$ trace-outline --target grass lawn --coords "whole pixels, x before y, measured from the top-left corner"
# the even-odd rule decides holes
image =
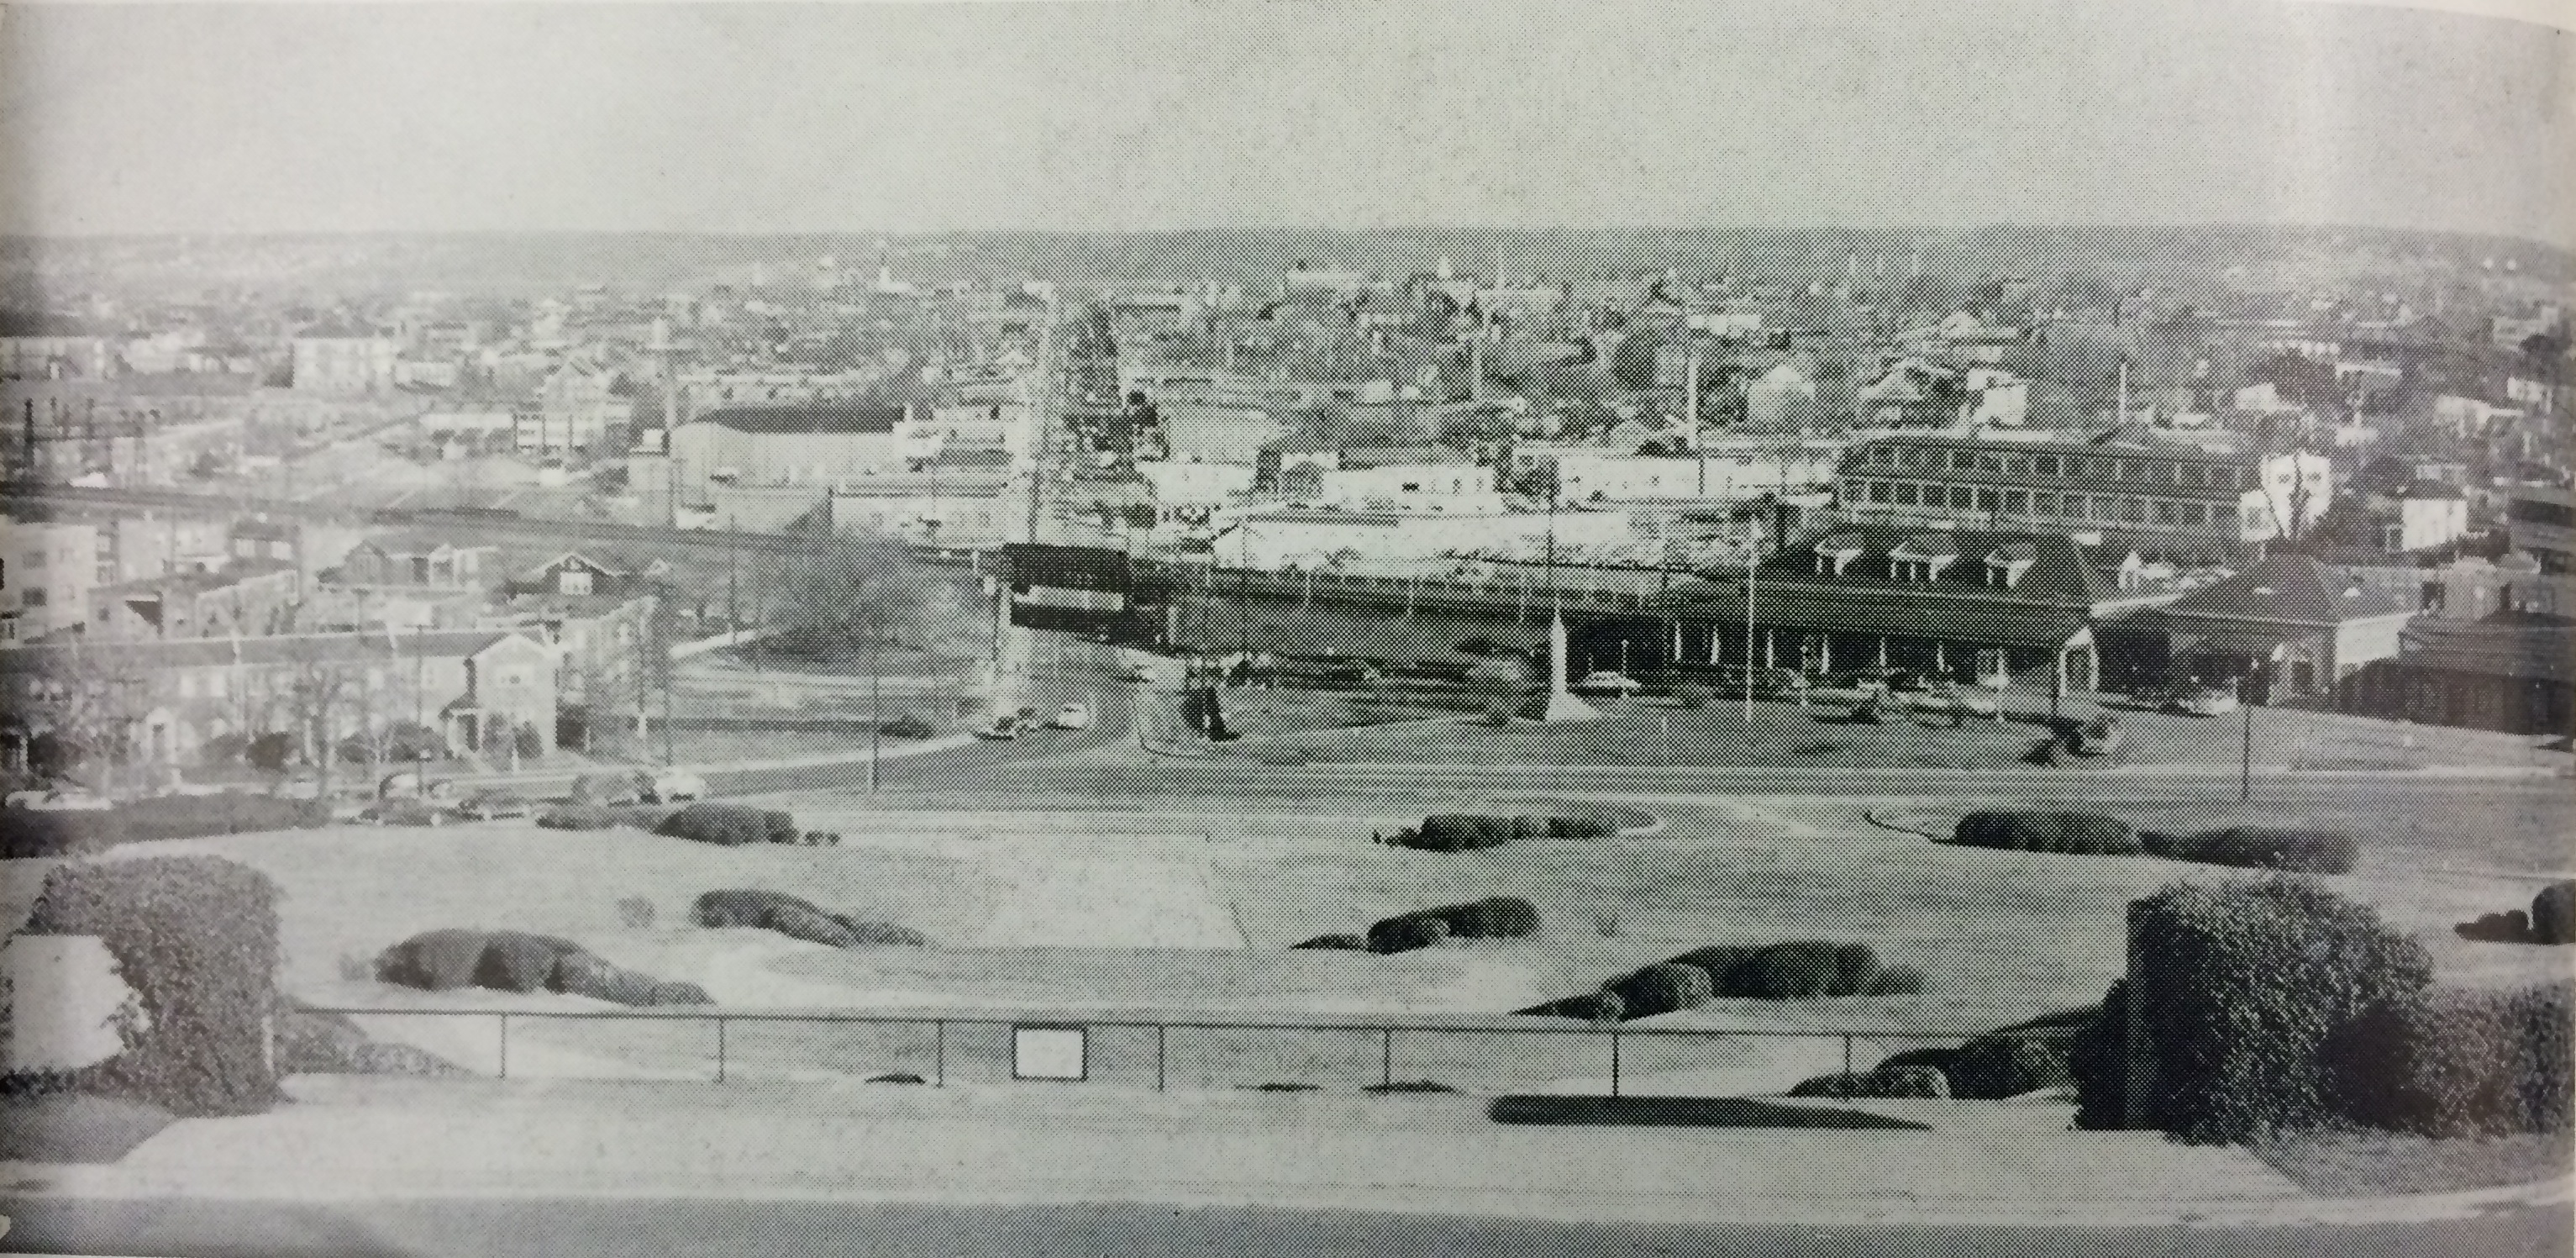
[[[61,1163],[111,1163],[176,1120],[172,1114],[153,1105],[114,1098],[68,1094],[0,1098],[0,1160]]]
[[[2576,1143],[2567,1132],[2474,1139],[2437,1139],[2377,1132],[2303,1134],[2254,1145],[2252,1152],[2308,1190],[2324,1196],[2374,1196],[2457,1191],[2533,1183],[2566,1177],[2576,1163]]]
[[[1255,755],[1294,747],[1312,762],[1471,764],[1683,765],[1750,767],[1994,769],[2018,767],[2048,732],[2036,721],[2046,707],[2008,698],[2013,720],[1971,719],[1954,729],[1925,717],[1894,715],[1881,725],[1851,724],[1840,706],[1758,702],[1749,727],[1738,703],[1720,701],[1694,710],[1634,699],[1599,701],[1607,720],[1547,726],[1519,721],[1501,728],[1473,721],[1431,726],[1323,731],[1275,740]],[[2264,708],[2255,713],[2254,761],[2259,768],[2308,770],[2510,766],[2564,767],[2570,755],[2538,750],[2531,739],[2483,731],[2421,726],[2330,713]],[[2205,718],[2149,712],[2123,712],[2128,744],[2113,762],[2126,765],[2235,765],[2242,753],[2243,726],[2240,717]],[[2089,716],[2092,704],[2072,704],[2069,713]]]

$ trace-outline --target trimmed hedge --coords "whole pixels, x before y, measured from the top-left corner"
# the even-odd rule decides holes
[[[2070,1036],[1986,1035],[1975,1038],[1953,1051],[1942,1069],[1954,1097],[1978,1099],[2005,1099],[2039,1091],[2067,1087],[2073,1082],[2068,1067]]]
[[[2093,1015],[2076,1026],[2068,1041],[2068,1072],[2077,1094],[2076,1128],[2090,1130],[2116,1130],[2125,1126],[2127,1076],[2126,1033],[2128,994],[2126,980],[2114,980]]]
[[[1649,966],[1604,985],[1603,990],[1620,997],[1624,1018],[1639,1018],[1698,1007],[1713,997],[1709,972],[1694,965],[1663,963]]]
[[[455,1076],[469,1073],[450,1061],[408,1044],[375,1042],[344,1015],[298,1010],[284,1012],[277,1024],[276,1066],[281,1074],[371,1074],[425,1076]]]
[[[772,841],[772,836],[782,827],[793,834],[793,820],[790,814],[722,803],[693,803],[662,820],[654,829],[656,834],[725,846],[739,846]]]
[[[2352,835],[2340,831],[2275,827],[2237,826],[2186,835],[2169,835],[2150,832],[2141,836],[2144,851],[2159,857],[2219,865],[2305,873],[2348,874],[2358,862],[2358,844]]]
[[[606,806],[577,803],[551,806],[540,812],[535,823],[542,828],[577,831],[591,831],[611,828],[618,823],[617,815]]]
[[[0,860],[82,855],[131,842],[320,827],[332,821],[329,806],[324,802],[280,799],[267,796],[228,793],[210,796],[149,798],[125,802],[103,811],[0,810]]]
[[[1399,830],[1391,841],[1397,845],[1424,850],[1450,852],[1486,848],[1517,840],[1554,839],[1588,839],[1606,837],[1616,833],[1616,827],[1608,818],[1592,816],[1516,817],[1446,814],[1426,817],[1418,829]]]
[[[499,931],[487,936],[474,975],[475,984],[484,988],[517,992],[531,992],[545,989],[552,979],[560,956],[585,951],[580,945],[558,938],[513,931]]]
[[[1435,946],[1447,937],[1449,932],[1446,922],[1439,919],[1407,916],[1383,920],[1371,926],[1366,938],[1369,951],[1382,954],[1393,954]]]
[[[482,932],[450,928],[429,931],[393,945],[379,956],[374,970],[380,981],[430,990],[448,990],[475,985],[488,936]]]
[[[2319,1053],[2326,1040],[2373,1006],[2411,1001],[2429,985],[2432,967],[2423,945],[2385,924],[2374,910],[2307,881],[2287,879],[2206,887],[2179,883],[2128,906],[2137,1020],[2155,1065],[2154,1092],[2141,1107],[2154,1126],[2193,1141],[2224,1142],[2331,1121],[2337,1113]]]
[[[1866,994],[1881,971],[1874,950],[1867,944],[1804,940],[1757,946],[1729,945],[1703,947],[1670,959],[1669,963],[1696,967],[1709,972],[1713,993],[1720,997],[1763,999],[1805,999]]]
[[[1357,950],[1364,951],[1369,949],[1369,942],[1362,934],[1334,933],[1317,936],[1292,945],[1291,949],[1330,950]]]
[[[2576,1036],[2571,1036],[2571,1019],[2576,1019],[2576,986],[2563,982],[2511,990],[2434,989],[2377,1005],[2330,1035],[2320,1055],[2341,1117],[2363,1124],[2432,1137],[2463,1137],[2565,1131],[2571,1121],[2571,1066],[2576,1066]]]
[[[1882,966],[1871,976],[1861,994],[1865,996],[1921,995],[1928,987],[1928,978],[1921,969],[1907,965]]]
[[[865,921],[829,912],[801,898],[784,893],[754,889],[728,889],[703,893],[692,905],[691,920],[699,926],[711,928],[742,927],[768,929],[797,938],[838,948],[869,946],[921,946],[929,941],[921,933],[899,925]]]
[[[2551,884],[2535,896],[2530,913],[2531,930],[2534,941],[2541,944],[2558,945],[2576,943],[2576,880],[2566,880]]]
[[[1930,1065],[1883,1065],[1874,1071],[1830,1074],[1804,1080],[1790,1089],[1788,1096],[1840,1099],[1946,1099],[1953,1095],[1943,1071]]]
[[[2098,814],[2068,811],[2013,810],[1972,812],[1960,819],[1950,841],[1958,845],[2052,853],[2096,855],[2136,855],[2142,850],[2139,837],[2125,822]]]
[[[54,1079],[74,1090],[151,1102],[183,1116],[262,1113],[281,1098],[270,1053],[279,1000],[274,980],[280,964],[276,911],[277,889],[267,876],[245,866],[207,855],[63,865],[51,870],[23,931],[31,935],[98,935],[115,958],[123,979],[137,994],[150,1023],[125,1053]]]
[[[1524,898],[1513,896],[1496,896],[1473,902],[1418,910],[1372,924],[1371,937],[1397,930],[1393,923],[1409,919],[1435,920],[1445,925],[1447,938],[1520,938],[1535,934],[1541,925],[1537,908]]]

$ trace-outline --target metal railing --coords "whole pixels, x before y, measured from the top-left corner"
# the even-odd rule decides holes
[[[1319,1075],[1384,1090],[1443,1073],[1463,1083],[1531,1084],[1585,1078],[1600,1068],[1607,1096],[1620,1097],[1641,1063],[1649,1070],[1691,1069],[1711,1040],[1806,1041],[1837,1045],[1842,1072],[1875,1066],[1892,1045],[1958,1044],[1973,1032],[1860,1029],[1645,1027],[1574,1022],[1515,1024],[1112,1016],[1089,1017],[1029,1012],[900,1013],[867,1011],[714,1011],[701,1008],[526,1010],[304,1006],[308,1012],[372,1018],[489,1018],[494,1024],[492,1074],[509,1079],[512,1024],[615,1023],[710,1027],[713,1042],[696,1050],[718,1085],[738,1077],[746,1037],[778,1040],[780,1031],[809,1033],[799,1042],[756,1046],[764,1064],[816,1065],[834,1056],[814,1035],[836,1028],[906,1028],[925,1033],[928,1042],[879,1047],[866,1071],[892,1077],[903,1064],[927,1067],[926,1083],[943,1088],[955,1078],[999,1080],[1017,1076],[1001,1066],[1010,1058],[1012,1033],[1020,1029],[1085,1032],[1085,1078],[1143,1085],[1149,1073],[1154,1091],[1169,1091],[1178,1072],[1196,1076],[1201,1086],[1311,1087]],[[1329,1046],[1326,1052],[1266,1054],[1243,1040],[1270,1037],[1273,1048]],[[1287,1079],[1258,1068],[1265,1056],[1285,1057]],[[1431,1044],[1477,1043],[1470,1052],[1430,1051]],[[1481,1090],[1439,1079],[1459,1091]]]

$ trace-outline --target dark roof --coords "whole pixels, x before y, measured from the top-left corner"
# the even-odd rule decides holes
[[[2331,625],[2347,620],[2407,613],[2410,609],[2385,592],[2351,579],[2306,555],[2273,555],[2250,569],[2183,596],[2165,610],[2172,615],[2238,619],[2278,624]]]
[[[906,417],[906,408],[899,405],[857,400],[828,400],[791,405],[726,407],[695,416],[690,422],[710,423],[744,433],[775,434],[890,434]]]
[[[31,645],[0,652],[0,675],[52,675],[78,670],[98,671],[110,662],[147,671],[169,668],[222,666],[235,662],[271,666],[307,661],[354,661],[469,657],[517,635],[505,630],[451,630],[399,634],[398,646],[389,646],[385,633],[373,632],[228,637],[73,645]]]
[[[2064,534],[1971,530],[1931,530],[1874,524],[1832,526],[1828,538],[1857,540],[1860,553],[1837,577],[1814,572],[1815,545],[1794,544],[1762,563],[1760,582],[1827,582],[1854,585],[1875,590],[1921,588],[1923,582],[1893,578],[1890,555],[1910,540],[1946,543],[1952,554],[1984,556],[2004,546],[2029,545],[2033,566],[2012,591],[1992,590],[1988,592],[2086,606],[2117,596],[2116,580],[2101,572],[2085,550]],[[1933,584],[1986,590],[1987,575],[1981,566],[1953,564],[1946,567]]]
[[[2033,564],[2011,589],[1993,586],[1982,564],[1949,564],[1931,581],[1895,580],[1889,553],[1922,531],[1870,526],[1836,526],[1827,537],[1855,540],[1861,553],[1837,576],[1814,571],[1819,544],[1796,544],[1762,563],[1757,575],[1754,618],[1763,626],[2022,647],[2055,647],[2089,624],[2095,604],[2116,597],[2116,583],[2098,572],[2081,547],[2063,535],[1955,531],[1944,536],[1957,553],[1981,555],[2027,545]],[[1740,580],[1700,581],[1679,585],[1659,601],[1675,611],[1741,618],[1744,594]]]
[[[2432,620],[2409,627],[2402,640],[2400,662],[2411,667],[2521,679],[2576,682],[2576,625],[2446,621]]]

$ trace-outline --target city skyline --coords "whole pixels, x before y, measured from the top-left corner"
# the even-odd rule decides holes
[[[1881,6],[1800,6],[1759,16],[1637,2],[1573,13],[1524,5],[1367,7],[1297,3],[1253,7],[1144,4],[753,6],[20,7],[0,29],[0,131],[13,139],[0,230],[42,236],[494,231],[719,232],[1159,231],[1232,227],[1605,226],[2343,225],[2506,235],[2566,246],[2570,121],[2557,34],[2496,19],[2316,4],[2112,6],[1976,3],[1928,18]]]

